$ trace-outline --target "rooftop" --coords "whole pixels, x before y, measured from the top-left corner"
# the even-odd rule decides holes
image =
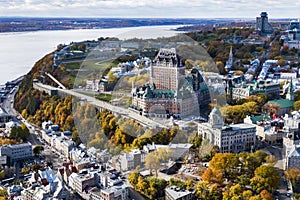
[[[178,199],[186,196],[191,194],[193,193],[187,190],[181,189],[180,187],[174,186],[170,186],[172,187],[166,188],[166,192],[171,196],[174,198],[172,199]]]
[[[267,102],[270,103],[275,103],[279,104],[281,108],[286,108],[293,107],[294,105],[294,101],[286,99],[282,99],[278,100],[272,100]]]
[[[228,128],[229,127],[233,129],[231,130],[235,130],[246,129],[255,128],[255,125],[244,123],[240,123],[238,124],[232,124],[228,126],[225,126],[225,129],[227,127]],[[224,130],[224,127],[223,128]]]

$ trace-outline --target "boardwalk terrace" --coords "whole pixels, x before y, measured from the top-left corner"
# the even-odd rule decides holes
[[[199,115],[199,106],[206,105],[210,102],[210,97],[208,88],[201,75],[199,69],[193,69],[190,74],[186,77],[186,69],[184,64],[176,53],[176,49],[173,48],[169,49],[161,49],[152,63],[150,71],[150,82],[140,87],[134,88],[132,92],[132,108],[140,112],[144,116],[166,118],[172,116],[176,118],[182,118],[194,115],[194,116]]]

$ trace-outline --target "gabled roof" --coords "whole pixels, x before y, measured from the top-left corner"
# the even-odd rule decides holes
[[[296,157],[300,158],[300,146],[294,146],[291,150],[288,156],[289,158],[292,157]]]

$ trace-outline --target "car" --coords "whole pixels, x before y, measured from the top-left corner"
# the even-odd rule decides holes
[[[287,197],[291,197],[291,193],[288,192],[286,195]]]

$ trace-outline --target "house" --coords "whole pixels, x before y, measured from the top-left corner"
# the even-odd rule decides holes
[[[279,116],[284,116],[284,115],[289,113],[293,108],[294,104],[294,100],[284,99],[280,99],[278,100],[271,100],[267,102],[267,104],[272,103],[278,104],[280,107],[280,109],[277,114]]]
[[[248,116],[244,119],[244,123],[251,124],[255,126],[256,128],[256,136],[259,141],[261,141],[265,142],[269,144],[274,144],[282,141],[283,134],[282,129],[284,125],[284,120],[279,118],[273,119],[271,119],[269,115],[265,114],[261,114],[263,115],[252,116]]]
[[[149,153],[149,152],[158,150],[160,148],[168,148],[171,150],[172,154],[170,157],[170,159],[175,161],[176,160],[180,159],[184,159],[185,156],[189,154],[192,146],[192,144],[186,143],[181,143],[175,144],[171,143],[167,145],[164,145],[152,143],[153,144],[148,144],[143,146],[143,150],[145,153]]]
[[[13,117],[12,115],[8,114],[6,110],[4,108],[0,107],[0,125],[2,128],[4,124],[10,121]]]
[[[286,169],[292,168],[296,168],[300,169],[300,145],[294,145],[286,157]]]
[[[165,189],[165,200],[192,200],[193,198],[193,193],[190,191],[183,189],[179,188],[181,187],[173,186],[171,186]]]
[[[141,165],[141,161],[142,153],[141,151],[136,149],[137,150],[132,150],[131,152],[123,154],[120,158],[121,168],[122,171],[127,171],[133,169],[137,168],[136,167]]]

